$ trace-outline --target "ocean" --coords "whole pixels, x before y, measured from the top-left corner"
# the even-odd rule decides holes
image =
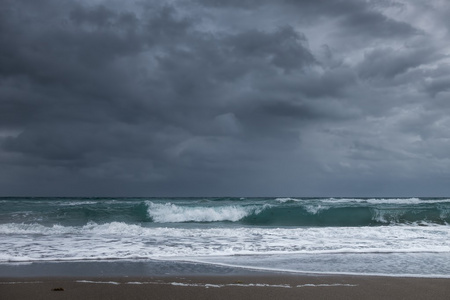
[[[74,262],[92,263],[127,262],[152,263],[161,266],[182,262],[201,265],[303,273],[376,275],[427,277],[450,277],[450,199],[445,198],[224,198],[16,198],[2,197],[0,201],[0,269],[16,265],[55,262],[65,263]]]

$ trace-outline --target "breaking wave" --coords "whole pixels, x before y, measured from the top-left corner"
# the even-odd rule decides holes
[[[2,206],[3,212],[0,213],[0,222],[7,223],[41,224],[47,226],[58,224],[69,226],[82,226],[92,222],[99,224],[118,222],[124,222],[130,224],[156,224],[211,223],[231,223],[249,226],[304,226],[308,227],[339,226],[424,225],[448,225],[450,221],[450,199],[437,198],[431,199],[407,198],[390,199],[360,198],[251,198],[244,199],[234,198],[196,198],[174,199],[121,199],[117,201],[113,199],[88,199],[22,201],[5,200]]]
[[[229,206],[181,206],[170,203],[161,204],[149,201],[147,202],[148,208],[148,214],[155,223],[171,223],[194,222],[212,222],[227,221],[236,222],[250,215],[259,213],[267,207],[265,206],[260,207],[250,206],[239,206],[235,205]]]

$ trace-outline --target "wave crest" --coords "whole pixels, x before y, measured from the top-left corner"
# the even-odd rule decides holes
[[[285,198],[277,198],[274,200],[280,203],[286,203],[297,202],[301,202],[301,200],[299,199],[287,197]]]
[[[252,214],[259,214],[265,207],[256,207],[234,206],[236,205],[228,206],[209,207],[201,206],[178,206],[172,203],[160,204],[147,201],[148,210],[148,214],[155,223],[171,223],[194,222],[212,222],[227,221],[236,222]]]

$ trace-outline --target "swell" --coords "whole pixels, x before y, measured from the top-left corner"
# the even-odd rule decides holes
[[[67,226],[77,226],[84,225],[90,222],[101,223],[117,222],[136,223],[149,222],[150,220],[147,214],[147,207],[144,202],[128,201],[122,201],[120,202],[112,200],[113,201],[56,201],[34,202],[30,201],[8,207],[0,214],[0,223],[6,223],[41,224],[47,226],[55,224],[59,224]]]
[[[415,198],[405,199],[328,199],[265,198],[253,199],[230,198],[161,199],[86,199],[23,201],[4,200],[0,214],[0,223],[5,224],[9,223],[40,224],[47,226],[58,224],[66,226],[78,226],[93,222],[100,224],[115,222],[123,222],[129,224],[152,224],[189,223],[211,223],[222,222],[240,224],[248,226],[302,226],[313,227],[336,226],[371,226],[409,224],[416,225],[450,225],[450,201],[446,199],[436,199],[424,200]]]
[[[264,210],[258,214],[253,214],[242,219],[243,223],[249,225],[272,226],[309,226],[313,227],[332,226],[373,226],[403,224],[410,224],[423,225],[434,224],[445,225],[450,223],[450,218],[448,214],[444,214],[441,210],[435,207],[430,208],[414,209],[379,208],[369,207],[335,207],[318,209],[316,212],[309,207],[275,207]]]
[[[406,224],[426,225],[431,224],[445,225],[450,223],[449,209],[441,204],[431,203],[416,205],[376,205],[365,203],[356,205],[351,203],[337,205],[304,203],[298,202],[267,203],[239,205],[235,204],[223,205],[184,205],[169,203],[162,204],[148,201],[148,213],[152,222],[159,223],[183,223],[187,222],[196,223],[229,222],[240,223],[245,225],[268,226],[308,226],[312,227],[335,226],[378,226],[383,225]]]

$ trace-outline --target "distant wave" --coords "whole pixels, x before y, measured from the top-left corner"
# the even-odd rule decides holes
[[[360,203],[381,204],[399,204],[403,205],[410,204],[417,204],[446,203],[450,203],[450,199],[423,199],[412,197],[414,198],[335,198],[321,199],[320,201],[337,204],[338,203]]]
[[[296,202],[299,202],[303,200],[294,198],[287,197],[285,198],[277,198],[274,200],[280,203]]]

